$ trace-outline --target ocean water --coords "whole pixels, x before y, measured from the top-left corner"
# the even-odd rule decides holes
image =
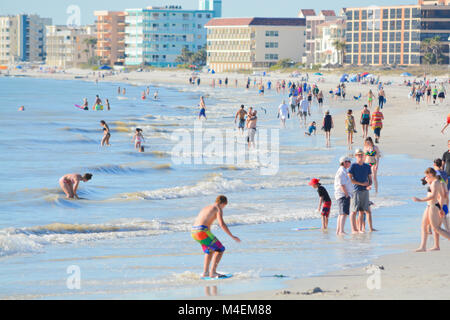
[[[380,255],[401,251],[404,244],[415,246],[419,241],[422,206],[411,201],[411,197],[426,192],[419,181],[428,162],[401,155],[384,155],[379,175],[380,193],[372,196],[376,233],[338,238],[335,234],[337,208],[333,205],[328,234],[319,230],[296,232],[291,229],[298,227],[320,227],[317,192],[306,184],[313,177],[320,178],[333,199],[333,183],[339,157],[348,153],[343,147],[325,148],[324,138],[319,130],[318,136],[306,137],[296,118],[289,119],[286,129],[279,130],[279,164],[274,175],[263,175],[261,169],[270,165],[249,157],[243,164],[212,163],[213,154],[204,154],[200,164],[177,164],[174,149],[178,142],[171,138],[181,130],[193,130],[198,113],[199,96],[206,96],[208,122],[203,123],[204,128],[233,131],[235,113],[241,104],[254,106],[259,112],[259,128],[278,130],[277,107],[284,96],[268,91],[265,98],[258,96],[255,90],[191,87],[187,85],[158,86],[148,83],[126,85],[127,95],[118,97],[117,87],[125,85],[106,82],[61,81],[24,78],[0,78],[0,163],[3,169],[0,191],[0,299],[186,299],[283,288],[285,279],[299,278],[366,264]],[[225,194],[229,199],[224,218],[234,234],[242,239],[238,245],[216,226],[213,231],[227,249],[218,271],[235,274],[233,278],[225,281],[207,282],[200,280],[204,254],[190,236],[190,228],[200,210],[213,202],[219,194]],[[94,174],[93,179],[79,186],[80,201],[66,200],[57,182],[62,175],[73,172]],[[112,111],[94,112],[75,108],[86,96],[91,107],[96,94],[109,99]],[[137,153],[131,140],[136,127],[144,130],[146,153]],[[100,120],[105,120],[112,129],[111,147],[102,148]],[[159,100],[143,100],[139,97],[148,85],[151,92],[159,91]],[[68,282],[72,277],[73,266],[79,271],[80,286],[74,289]],[[312,119],[320,123],[323,111],[314,105]],[[234,131],[236,143],[242,150],[246,140]],[[330,105],[326,105],[332,112],[339,112]],[[23,104],[25,112],[16,111]]]

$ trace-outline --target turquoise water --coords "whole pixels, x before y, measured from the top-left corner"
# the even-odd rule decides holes
[[[325,148],[324,136],[305,137],[296,119],[289,119],[287,129],[280,130],[279,168],[276,175],[261,175],[261,168],[266,165],[250,159],[243,165],[205,164],[176,164],[172,152],[177,142],[172,139],[175,130],[192,130],[197,117],[199,96],[206,95],[208,120],[203,127],[229,130],[234,128],[234,115],[240,105],[251,103],[259,112],[259,129],[278,129],[277,107],[283,97],[269,91],[263,99],[254,90],[201,88],[185,86],[156,86],[149,84],[127,85],[126,99],[117,97],[117,87],[124,84],[8,78],[0,78],[0,163],[3,169],[0,193],[0,298],[69,299],[181,299],[283,288],[283,279],[274,275],[297,278],[365,264],[383,254],[397,252],[402,244],[414,245],[419,241],[422,206],[411,202],[410,197],[425,192],[419,180],[427,162],[400,155],[384,155],[380,172],[380,194],[373,198],[376,233],[338,238],[334,233],[337,208],[333,207],[329,234],[318,231],[293,232],[291,228],[320,226],[320,218],[317,213],[318,193],[306,184],[313,177],[320,177],[331,196],[338,158],[347,152],[341,147]],[[219,194],[227,194],[230,204],[225,210],[225,220],[234,234],[241,238],[242,244],[235,243],[221,230],[215,227],[214,232],[227,249],[218,271],[235,274],[232,279],[212,284],[199,280],[203,261],[201,249],[190,237],[190,227],[200,209],[212,203]],[[87,200],[67,201],[58,184],[59,177],[72,172],[94,174],[92,181],[80,184],[79,195]],[[75,108],[86,96],[91,107],[96,94],[111,101],[111,111],[95,112]],[[67,287],[67,270],[71,265],[80,269],[80,289],[72,290]],[[146,152],[142,154],[135,151],[132,139],[136,126],[144,130]],[[112,130],[111,147],[102,149],[100,120],[105,120]],[[156,89],[160,100],[140,100],[141,93],[149,85],[151,97]],[[313,119],[320,123],[322,111],[313,106]],[[242,147],[246,141],[236,133],[236,143]],[[16,111],[23,104],[26,112]]]

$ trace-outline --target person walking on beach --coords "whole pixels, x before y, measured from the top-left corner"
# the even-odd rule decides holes
[[[279,107],[278,114],[278,119],[279,117],[283,128],[286,128],[286,119],[290,117],[289,108],[285,102],[285,100],[283,100]]]
[[[441,131],[441,132],[443,135],[445,131],[450,124],[450,112],[447,116],[446,123]]]
[[[334,125],[332,117],[329,110],[327,110],[324,117],[322,127],[325,133],[326,143],[326,147],[331,147],[331,129],[334,128]]]
[[[356,128],[354,117],[352,114],[352,110],[350,108],[347,113],[347,116],[345,122],[345,127],[347,135],[347,141],[348,149],[350,150],[352,149],[353,139],[353,135],[355,131],[355,126]]]
[[[370,206],[369,191],[371,188],[372,183],[371,172],[371,168],[368,164],[364,163],[364,151],[358,148],[355,153],[356,162],[351,165],[348,171],[348,175],[354,187],[354,195],[352,199],[352,210],[350,217],[352,233],[363,233],[362,228],[364,221],[364,214],[366,214],[369,224],[370,232],[376,231],[373,227]],[[359,218],[357,223],[356,215],[359,211]]]
[[[312,179],[309,183],[309,185],[313,187],[315,189],[317,189],[319,196],[319,202],[318,211],[321,215],[322,219],[322,229],[323,231],[327,231],[328,227],[328,223],[331,206],[332,204],[331,199],[326,189],[320,184],[320,180],[318,179]]]
[[[74,173],[72,174],[68,174],[63,176],[59,181],[60,186],[66,195],[67,199],[80,199],[77,194],[77,190],[80,182],[87,182],[91,179],[93,175],[89,173],[84,174],[86,175],[81,176],[80,174]]]
[[[380,109],[384,109],[383,108],[385,101],[386,97],[385,92],[383,87],[381,87],[378,93],[378,102]]]
[[[311,115],[310,108],[310,103],[303,97],[302,101],[300,103],[299,114],[301,111],[301,118],[303,118],[303,126],[306,127],[307,122],[307,118],[308,114],[309,116]]]
[[[237,119],[239,116],[239,123],[238,127],[240,131],[241,129],[241,135],[245,134],[244,133],[245,126],[246,122],[247,111],[244,110],[245,106],[243,105],[241,105],[241,107],[237,112],[235,116],[235,124],[237,123]]]
[[[228,203],[228,201],[226,197],[222,195],[217,198],[215,203],[202,209],[195,221],[191,231],[192,238],[200,244],[205,254],[204,261],[203,277],[218,278],[225,277],[217,272],[217,268],[225,251],[225,247],[221,243],[210,231],[211,227],[215,220],[217,220],[221,228],[234,240],[240,244],[241,240],[232,234],[223,219],[223,211]]]
[[[108,99],[105,99],[105,103],[108,111],[110,111],[111,110],[110,105],[110,103]]]
[[[383,124],[384,116],[379,107],[376,107],[374,112],[372,113],[371,120],[371,126],[374,132],[375,138],[375,143],[379,143],[381,131],[382,127],[383,129]]]
[[[103,130],[104,134],[101,141],[101,145],[102,147],[106,145],[106,146],[110,146],[110,145],[109,141],[111,136],[109,127],[103,119],[102,121],[101,119],[100,124],[103,128]]]
[[[340,166],[335,176],[334,187],[335,192],[334,195],[339,207],[339,214],[337,222],[337,226],[336,235],[342,235],[346,234],[344,230],[346,218],[350,215],[350,209],[351,199],[353,192],[353,186],[350,179],[348,175],[348,170],[351,165],[351,159],[347,157],[341,157],[339,160]]]
[[[445,99],[446,91],[443,84],[442,82],[439,88],[438,99],[439,97],[440,103],[443,103],[444,99]]]
[[[427,197],[422,199],[415,197],[411,198],[415,202],[427,202],[427,206],[424,212],[421,229],[421,243],[416,252],[425,252],[429,230],[430,224],[434,233],[434,247],[430,251],[440,250],[439,243],[439,236],[442,236],[450,240],[450,233],[441,228],[442,220],[445,215],[442,209],[443,188],[437,177],[436,171],[432,168],[428,168],[425,172],[425,177],[423,181],[429,185]]]
[[[321,89],[317,95],[318,105],[320,108],[323,107],[323,98],[324,98],[322,90]]]
[[[368,134],[368,130],[370,123],[370,118],[371,114],[369,110],[367,105],[364,105],[361,115],[360,122],[362,126],[363,135],[363,139],[367,138]]]
[[[206,105],[204,99],[204,98],[202,95],[200,98],[200,105],[199,103],[200,107],[199,120],[200,120],[202,116],[207,120],[206,113]]]
[[[448,150],[443,154],[442,158],[444,165],[444,169],[449,177],[450,177],[450,140],[448,140]]]
[[[434,165],[433,167],[436,172],[439,179],[442,184],[443,190],[444,188],[444,193],[442,201],[442,211],[443,209],[445,215],[443,218],[443,222],[446,230],[450,232],[449,224],[447,218],[449,211],[449,200],[450,182],[449,177],[446,172],[443,168],[443,162],[441,159],[438,159],[434,160]]]
[[[257,120],[258,120],[257,116],[257,112],[255,109],[250,116],[250,111],[247,119],[247,123],[248,135],[247,139],[248,145],[249,150],[253,144],[254,149],[255,147],[255,137],[257,129]]]
[[[375,146],[371,137],[367,137],[364,142],[365,163],[369,165],[370,165],[372,174],[373,183],[375,187],[375,192],[378,193],[378,183],[377,174],[379,166],[381,155],[379,148]]]

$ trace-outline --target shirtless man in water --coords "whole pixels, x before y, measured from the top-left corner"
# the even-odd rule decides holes
[[[247,111],[244,110],[245,106],[243,105],[241,105],[241,107],[237,112],[235,116],[235,124],[237,123],[237,119],[239,116],[239,123],[238,127],[241,131],[241,135],[245,134],[244,133],[245,126],[246,122]]]
[[[86,182],[92,179],[92,174],[88,173],[86,173],[83,177],[82,175],[73,173],[75,174],[68,174],[62,177],[59,181],[59,183],[67,198],[70,199],[79,199],[79,198],[77,194],[77,189],[79,185],[80,181]]]
[[[213,222],[217,219],[220,227],[234,240],[239,243],[241,240],[233,235],[229,230],[223,219],[223,210],[229,202],[225,196],[219,196],[216,200],[215,204],[205,207],[199,214],[195,222],[191,232],[192,238],[200,244],[205,254],[204,263],[204,268],[203,277],[219,278],[224,276],[217,273],[217,268],[225,250],[225,249],[218,239],[211,233],[210,229]],[[210,266],[212,260],[212,266]]]
[[[442,185],[437,177],[436,172],[433,168],[428,168],[425,172],[426,177],[424,178],[430,187],[426,198],[420,199],[416,197],[413,197],[413,201],[418,202],[427,202],[427,207],[425,210],[423,217],[421,230],[422,236],[421,246],[415,252],[425,252],[426,250],[427,239],[429,232],[429,228],[430,224],[434,233],[434,238],[435,244],[431,251],[440,250],[439,245],[439,235],[444,237],[450,240],[450,233],[441,228],[442,221],[445,215],[442,209],[445,193]]]

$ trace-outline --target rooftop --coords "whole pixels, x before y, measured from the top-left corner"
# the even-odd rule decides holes
[[[305,26],[306,22],[304,18],[263,18],[256,17],[252,18],[216,18],[209,21],[204,27],[223,26]]]

